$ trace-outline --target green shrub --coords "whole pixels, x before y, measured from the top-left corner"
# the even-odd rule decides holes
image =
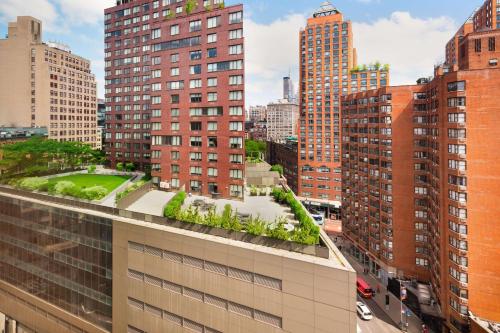
[[[270,172],[271,171],[277,171],[279,173],[280,177],[282,177],[284,172],[283,166],[282,166],[278,164],[271,166]]]
[[[99,200],[105,197],[108,193],[108,191],[105,187],[101,186],[91,186],[93,187],[86,188],[82,190],[82,194],[83,194],[85,199],[92,200]]]
[[[124,164],[121,162],[120,162],[116,164],[116,170],[119,171],[123,171],[124,169]]]
[[[204,224],[204,220],[199,213],[198,207],[194,208],[193,206],[189,206],[188,209],[184,210],[180,210],[176,218],[180,221],[190,223],[200,224]]]
[[[215,208],[213,207],[211,208],[210,208],[208,212],[204,217],[204,219],[203,224],[204,224],[211,227],[220,227],[221,223],[221,218],[216,212]]]
[[[116,202],[117,202],[136,190],[142,186],[147,182],[144,178],[130,185],[124,190],[116,194],[115,201]]]
[[[185,7],[185,8],[187,15],[190,15],[195,8],[197,7],[197,3],[193,0],[187,0]]]
[[[134,163],[126,163],[125,166],[126,171],[131,172],[135,171],[136,168]]]
[[[250,196],[257,196],[258,194],[258,190],[253,184],[250,189]]]
[[[255,218],[251,217],[245,226],[245,231],[250,234],[257,236],[260,236],[265,234],[267,227],[267,222],[263,221],[259,216]]]
[[[41,188],[45,188],[48,184],[48,180],[43,178],[35,177],[28,177],[30,178],[25,178],[18,182],[17,186],[23,189],[32,191],[37,190]]]
[[[96,165],[92,165],[88,166],[87,170],[88,172],[88,174],[94,174],[96,170]]]
[[[266,229],[266,234],[270,237],[281,240],[289,240],[290,238],[290,233],[285,229],[286,219],[282,217],[281,217],[277,219],[273,225],[268,225]]]
[[[73,195],[77,192],[75,183],[74,183],[70,181],[60,181],[55,184],[54,189],[56,194],[63,195]]]
[[[182,191],[176,194],[167,204],[164,210],[164,216],[171,219],[175,219],[177,217],[181,210],[181,208],[184,202],[186,197],[186,193]]]

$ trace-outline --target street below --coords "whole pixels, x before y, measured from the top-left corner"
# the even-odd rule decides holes
[[[371,299],[362,299],[357,295],[357,300],[365,303],[371,311],[373,315],[372,319],[368,321],[361,319],[358,314],[358,324],[360,329],[362,333],[393,333],[402,332],[396,327],[395,327],[393,322],[387,314]]]

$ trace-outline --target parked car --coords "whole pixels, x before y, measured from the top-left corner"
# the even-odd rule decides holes
[[[324,216],[320,214],[311,214],[311,215],[315,221],[318,225],[323,225],[324,223]]]
[[[374,317],[373,316],[370,310],[363,302],[357,301],[356,305],[357,308],[357,312],[362,319],[365,320],[370,320]]]

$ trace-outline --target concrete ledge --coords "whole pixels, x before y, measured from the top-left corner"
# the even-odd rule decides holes
[[[138,188],[127,195],[116,202],[116,208],[121,209],[126,209],[141,197],[152,189],[152,187],[153,187],[151,182],[147,182]],[[134,184],[132,183],[128,185],[132,186]]]

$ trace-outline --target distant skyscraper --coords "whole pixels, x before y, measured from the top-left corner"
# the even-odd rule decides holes
[[[284,77],[283,80],[283,99],[287,100],[289,102],[294,102],[295,98],[295,93],[293,83],[291,77]]]
[[[256,122],[265,121],[267,117],[267,106],[258,105],[256,106],[250,106],[247,112],[247,121]]]
[[[10,22],[8,26],[8,34],[6,39],[0,39],[0,117],[0,126],[7,127],[47,127],[49,138],[60,141],[76,141],[86,143],[97,149],[98,144],[96,111],[97,107],[96,84],[95,78],[90,69],[90,61],[79,56],[72,54],[68,46],[57,43],[43,43],[42,38],[42,22],[32,17],[26,16],[19,16],[16,22]]]

